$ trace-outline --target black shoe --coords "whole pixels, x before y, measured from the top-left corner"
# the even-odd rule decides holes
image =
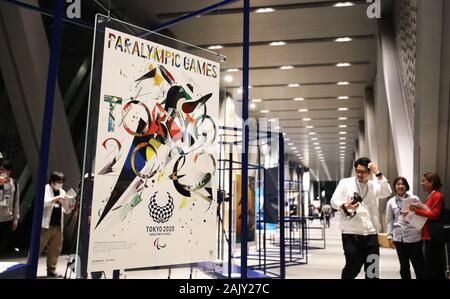
[[[58,274],[54,272],[47,272],[47,277],[54,278],[62,278],[62,275]]]

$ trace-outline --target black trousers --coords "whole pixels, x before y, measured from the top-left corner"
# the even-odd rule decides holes
[[[346,263],[341,275],[342,279],[354,279],[359,273],[363,264],[366,279],[372,278],[379,278],[379,250],[378,235],[368,235],[368,236],[352,234],[342,234],[342,240]]]
[[[0,253],[5,252],[8,247],[8,245],[12,235],[12,222],[14,221],[10,220],[12,221],[0,222]]]
[[[412,264],[414,269],[417,279],[425,279],[425,263],[422,251],[423,244],[422,240],[418,242],[410,243],[399,242],[395,242],[396,249],[400,264],[400,274],[402,279],[411,279],[410,264],[410,260]]]
[[[443,243],[433,243],[429,240],[424,240],[424,244],[425,270],[425,275],[427,279],[446,279],[445,272],[446,267],[445,256],[445,248]]]

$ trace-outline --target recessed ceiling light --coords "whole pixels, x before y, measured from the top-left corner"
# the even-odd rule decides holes
[[[348,126],[346,125],[339,125],[339,128],[346,128]]]
[[[236,68],[231,68],[226,71],[231,73],[232,72],[237,72],[240,70]]]
[[[342,120],[346,120],[349,118],[345,117],[340,117],[337,119]]]
[[[264,113],[268,113],[271,111],[267,110],[262,110],[259,112]]]
[[[314,126],[308,126],[305,128],[310,129],[314,128]]]
[[[353,40],[349,37],[339,37],[341,38],[336,38],[335,41],[338,42],[348,42]]]
[[[286,43],[282,41],[275,41],[277,42],[272,42],[268,45],[273,46],[281,46],[286,45]]]
[[[271,122],[275,122],[277,120],[274,118],[272,118],[267,121]]]
[[[243,89],[242,88],[238,88],[237,91],[240,95],[241,94],[243,93]]]
[[[294,67],[290,65],[285,65],[287,66],[281,66],[280,69],[283,70],[289,70],[294,68]]]
[[[252,109],[255,109],[256,108],[256,104],[252,103],[248,106]]]
[[[344,62],[346,63],[338,63],[337,62],[336,67],[347,67],[351,66],[351,64],[349,63]]]
[[[339,134],[344,135],[348,133],[344,131],[340,131]]]
[[[340,142],[340,145],[346,145],[346,142]]]
[[[285,141],[289,141],[291,139],[289,138],[285,138]]]
[[[225,81],[228,82],[232,82],[233,81],[233,77],[229,75],[226,75],[224,78]]]
[[[302,112],[308,112],[308,109],[300,109],[297,111]]]
[[[340,86],[348,85],[351,83],[347,81],[341,81],[336,84]]]
[[[292,150],[296,150],[298,148],[296,147],[291,147]]]
[[[316,141],[314,140],[318,140],[318,138],[314,137],[315,138],[311,138],[311,140]]]
[[[272,8],[260,8],[256,10],[255,9],[255,13],[266,13],[273,12],[276,10]]]
[[[209,46],[208,49],[213,50],[221,49],[224,47],[220,45],[211,45],[213,46]]]
[[[340,149],[346,149],[346,147],[344,146],[340,146]]]
[[[338,139],[342,140],[346,140],[346,137],[341,137]]]
[[[351,2],[340,2],[336,3],[332,6],[337,7],[348,7],[353,6],[355,5]]]
[[[320,150],[321,148],[322,147],[319,146],[315,147],[315,149]]]
[[[282,128],[279,126],[274,127],[275,130],[280,130]]]
[[[257,103],[261,102],[263,100],[261,99],[253,99],[252,102]]]
[[[296,153],[298,154],[300,152],[297,150],[293,152]]]
[[[309,132],[309,135],[316,135],[316,133],[314,132]]]
[[[288,146],[290,146],[294,145],[294,143],[288,143]]]
[[[287,85],[289,86],[287,87],[298,87],[301,85],[297,83],[292,83]]]
[[[299,98],[294,98],[294,101],[304,101],[304,98],[302,97],[297,97]]]
[[[311,118],[304,118],[301,120],[306,121],[311,121]]]
[[[338,111],[348,111],[348,108],[344,107],[340,107],[342,108],[338,108]]]
[[[314,145],[319,145],[321,143],[316,142],[314,143],[312,144]]]
[[[343,100],[349,99],[349,97],[347,96],[339,96],[338,99]]]

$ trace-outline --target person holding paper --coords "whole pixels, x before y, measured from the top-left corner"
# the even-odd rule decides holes
[[[409,206],[409,210],[420,216],[428,218],[428,220],[422,228],[422,240],[424,240],[425,276],[430,279],[445,279],[445,254],[444,244],[439,242],[434,242],[431,237],[429,227],[430,221],[437,221],[439,218],[443,209],[444,201],[441,193],[439,190],[442,186],[440,178],[436,173],[428,172],[423,175],[421,182],[422,189],[429,194],[425,204],[430,209],[422,209],[421,205],[417,203],[411,203]]]
[[[45,187],[44,207],[43,211],[42,224],[40,243],[40,254],[47,245],[48,250],[47,259],[47,276],[50,277],[62,277],[56,273],[56,269],[58,258],[61,252],[63,241],[63,237],[64,213],[68,214],[73,210],[73,205],[67,204],[70,198],[62,188],[65,178],[63,173],[54,171],[50,176],[49,182]]]
[[[424,260],[422,252],[422,245],[421,230],[417,228],[402,215],[402,211],[408,209],[410,203],[414,203],[421,202],[417,196],[406,193],[410,188],[406,178],[402,177],[398,177],[394,180],[393,185],[395,194],[387,203],[386,209],[387,221],[387,237],[391,247],[396,249],[400,265],[400,274],[402,279],[411,279],[410,264],[410,260],[413,266],[417,279],[424,279]]]

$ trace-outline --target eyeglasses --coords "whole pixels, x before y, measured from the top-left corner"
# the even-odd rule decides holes
[[[355,170],[356,174],[366,174],[369,172],[367,171],[359,170]]]

